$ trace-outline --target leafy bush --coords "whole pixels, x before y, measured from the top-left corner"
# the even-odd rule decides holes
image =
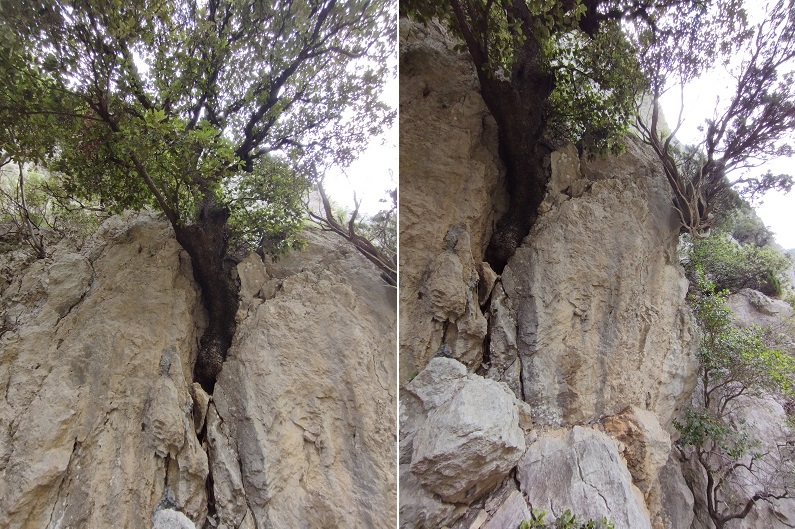
[[[685,414],[684,421],[673,421],[680,434],[678,444],[687,449],[682,454],[699,464],[708,477],[703,493],[708,497],[708,513],[717,528],[723,528],[729,520],[745,517],[754,503],[762,499],[790,497],[789,482],[793,470],[788,446],[792,439],[783,440],[773,449],[760,450],[762,444],[745,422],[738,405],[743,397],[767,395],[791,399],[795,396],[795,358],[780,350],[777,335],[769,329],[757,327],[740,328],[733,325],[726,305],[727,291],[717,292],[714,285],[697,266],[695,273],[695,293],[688,296],[699,333],[699,379],[692,407]]]
[[[749,211],[741,210],[734,215],[734,223],[732,231],[732,236],[742,244],[747,244],[751,243],[760,246],[766,246],[773,242],[774,239],[773,234],[756,214],[753,210]]]
[[[578,516],[573,514],[568,509],[558,517],[552,525],[544,521],[547,512],[534,509],[531,514],[531,518],[521,522],[518,529],[615,529],[614,524],[603,517],[601,520],[596,521],[592,520],[584,521]]]
[[[0,222],[5,227],[0,237],[25,241],[36,250],[40,257],[44,257],[45,247],[51,245],[64,238],[68,238],[78,245],[87,237],[95,232],[101,221],[107,216],[101,205],[79,203],[67,194],[64,189],[58,187],[57,182],[49,173],[39,168],[27,166],[18,176],[8,172],[0,175]]]
[[[695,269],[700,266],[708,278],[715,283],[717,289],[735,292],[743,288],[751,288],[769,295],[779,296],[783,293],[780,276],[790,265],[789,260],[771,247],[760,247],[750,243],[742,247],[721,233],[706,238],[692,240],[687,261],[685,265],[691,284],[695,282]]]

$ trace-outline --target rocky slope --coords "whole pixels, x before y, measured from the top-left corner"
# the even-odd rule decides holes
[[[205,318],[189,262],[166,223],[147,213],[110,218],[79,251],[61,243],[47,260],[25,261],[20,252],[3,254],[2,305],[5,331],[0,340],[0,493],[0,526],[10,528],[156,528],[391,527],[395,519],[394,428],[396,362],[394,290],[383,284],[374,269],[349,246],[319,233],[308,232],[308,249],[268,266],[252,255],[237,266],[241,301],[236,338],[213,395],[207,395],[190,377]]]

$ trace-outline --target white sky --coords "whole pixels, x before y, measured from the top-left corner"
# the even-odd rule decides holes
[[[354,210],[354,195],[360,203],[359,213],[365,215],[373,215],[384,209],[388,209],[392,206],[388,191],[398,187],[398,120],[396,115],[392,126],[381,135],[372,139],[366,151],[344,171],[335,168],[325,174],[323,181],[324,187],[330,200],[350,211]],[[388,80],[381,95],[381,100],[392,108],[397,110],[399,94],[397,75],[393,79]],[[397,73],[397,48],[390,59],[396,75]],[[397,1],[393,7],[397,18]],[[387,202],[379,202],[383,198]]]
[[[708,118],[712,117],[720,96],[725,100],[733,92],[734,81],[725,71],[716,69],[706,73],[700,78],[684,87],[684,104],[683,123],[676,135],[678,140],[687,144],[696,144],[703,140],[703,135],[696,129]],[[775,234],[776,241],[786,249],[795,249],[795,189],[787,195],[773,191],[767,193],[753,204],[759,217]],[[680,109],[680,93],[677,87],[662,96],[661,105],[669,126],[673,128]],[[753,170],[755,174],[762,174],[769,170],[776,174],[786,173],[795,176],[795,158],[780,158],[771,161]],[[753,2],[745,2],[746,8],[753,12],[748,14],[753,18],[759,17],[762,6]]]
[[[395,119],[392,127],[381,136],[374,138],[365,152],[344,171],[333,170],[324,177],[324,187],[330,199],[349,210],[354,208],[354,194],[360,202],[360,214],[372,215],[383,209],[391,208],[391,203],[380,203],[380,198],[388,199],[387,191],[397,187],[398,177],[398,120]],[[383,97],[385,101],[390,101],[396,104],[398,96],[398,84],[396,79],[387,85]]]

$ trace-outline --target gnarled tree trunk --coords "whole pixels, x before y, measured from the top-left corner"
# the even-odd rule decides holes
[[[194,371],[194,377],[208,393],[212,393],[213,387],[232,342],[236,325],[235,316],[239,305],[238,294],[238,286],[229,272],[224,269],[224,259],[227,251],[229,210],[216,204],[209,194],[201,203],[199,215],[196,222],[187,226],[175,226],[176,239],[191,257],[194,277],[202,290],[203,302],[206,308],[208,317],[208,326],[201,339],[198,355]]]

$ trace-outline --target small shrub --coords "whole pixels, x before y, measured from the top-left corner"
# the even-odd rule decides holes
[[[534,509],[532,510],[531,518],[521,522],[518,529],[615,529],[614,524],[603,517],[599,521],[591,520],[584,521],[578,516],[573,514],[568,509],[564,512],[551,524],[545,521],[546,512]]]
[[[749,288],[760,291],[767,295],[782,296],[782,284],[780,276],[791,264],[788,258],[770,247],[761,247],[751,244],[741,246],[722,234],[717,234],[707,238],[693,240],[690,245],[688,259],[685,265],[691,284],[695,282],[695,269],[700,266],[706,275],[715,283],[717,290],[726,290],[736,292],[743,288]]]

